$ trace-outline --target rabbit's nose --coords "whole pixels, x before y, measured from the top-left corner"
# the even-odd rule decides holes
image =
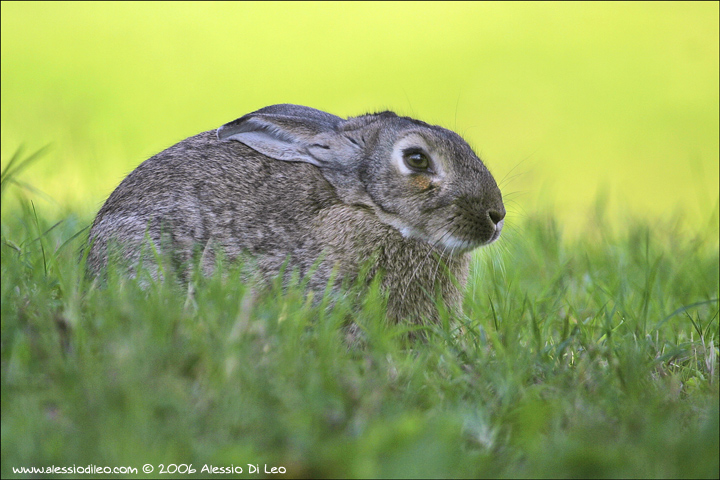
[[[500,223],[504,218],[506,214],[505,210],[504,209],[502,210],[490,210],[489,209],[488,214],[492,222],[496,225]]]

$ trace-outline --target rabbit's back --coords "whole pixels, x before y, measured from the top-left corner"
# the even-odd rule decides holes
[[[214,132],[204,132],[179,143],[145,161],[126,177],[103,205],[91,228],[88,264],[91,271],[99,273],[108,261],[108,244],[116,249],[122,263],[133,270],[142,256],[144,267],[154,269],[155,257],[148,240],[153,241],[153,247],[171,255],[176,267],[184,268],[200,247],[205,255],[203,262],[209,268],[213,265],[215,252],[219,247],[230,260],[245,252],[258,259],[258,268],[275,271],[289,256],[297,260],[319,255],[314,226],[317,212],[337,202],[327,181],[310,165],[298,163],[269,162],[258,153],[238,142],[218,142]],[[304,270],[310,266],[300,262],[297,266]]]

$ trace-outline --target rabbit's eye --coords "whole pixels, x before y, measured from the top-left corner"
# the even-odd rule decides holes
[[[413,149],[409,149],[404,152],[403,159],[406,165],[410,168],[416,170],[428,170],[430,166],[430,162],[427,156],[421,151]]]

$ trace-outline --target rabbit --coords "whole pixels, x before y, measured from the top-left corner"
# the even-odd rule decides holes
[[[322,293],[331,281],[335,291],[358,277],[367,268],[366,281],[377,276],[388,299],[387,316],[392,321],[419,324],[438,321],[437,295],[452,312],[461,312],[463,293],[467,280],[472,249],[498,240],[504,223],[505,210],[500,189],[488,169],[465,141],[455,132],[390,112],[372,113],[346,119],[308,107],[282,103],[257,110],[211,131],[192,136],[146,160],[122,181],[98,212],[88,236],[87,268],[94,276],[103,272],[110,258],[116,258],[135,276],[140,265],[156,278],[162,275],[157,253],[167,254],[181,273],[200,255],[202,272],[212,273],[218,251],[227,259],[251,259],[253,273],[265,283],[294,271],[308,278],[307,288]]]

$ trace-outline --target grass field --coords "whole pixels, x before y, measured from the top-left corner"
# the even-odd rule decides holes
[[[718,4],[685,2],[608,4],[580,3],[178,3],[2,2],[2,48],[1,327],[1,477],[58,478],[64,474],[15,473],[21,467],[133,467],[140,472],[115,475],[138,479],[147,463],[158,478],[190,467],[205,478],[211,465],[223,477],[594,477],[719,478],[719,389]],[[190,135],[212,128],[263,106],[283,102],[304,104],[345,116],[388,108],[457,130],[475,147],[500,183],[509,212],[501,241],[475,254],[462,316],[428,328],[426,340],[408,341],[405,326],[385,323],[382,292],[372,290],[357,304],[341,300],[331,309],[308,300],[300,287],[254,294],[233,275],[239,265],[225,265],[211,278],[194,278],[188,288],[161,282],[142,290],[134,281],[113,277],[101,288],[86,279],[79,254],[94,214],[118,182],[142,160]],[[366,342],[350,347],[343,332],[350,321],[361,326]]]
[[[11,467],[87,466],[132,467],[192,464],[200,476],[205,465],[248,470],[248,465],[283,467],[291,477],[527,477],[718,477],[718,241],[709,230],[688,238],[669,225],[637,222],[612,237],[591,231],[578,242],[564,242],[553,220],[530,216],[499,244],[476,254],[463,317],[431,328],[427,341],[406,341],[403,326],[385,324],[380,293],[371,290],[361,306],[340,303],[331,310],[308,303],[300,290],[274,291],[255,298],[230,275],[194,280],[194,294],[163,282],[142,291],[135,283],[112,277],[105,289],[89,285],[77,260],[85,220],[69,217],[57,226],[38,216],[27,203],[23,213],[2,224],[2,476],[14,476]],[[366,345],[348,349],[341,328],[351,320],[359,324],[366,335]]]

